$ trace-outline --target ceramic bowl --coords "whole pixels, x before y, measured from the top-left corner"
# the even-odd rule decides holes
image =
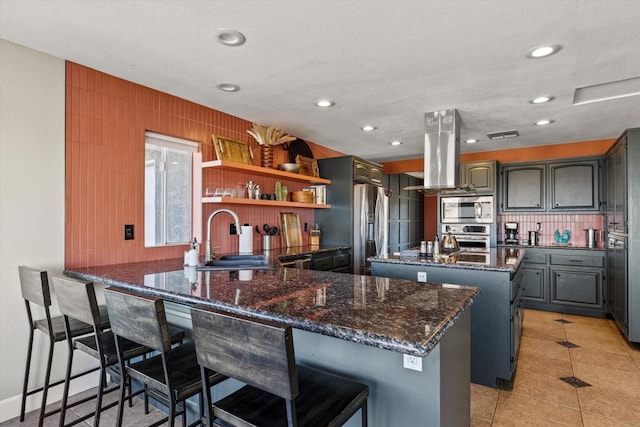
[[[277,169],[284,171],[295,173],[297,173],[300,169],[301,165],[296,163],[280,163],[277,165]]]

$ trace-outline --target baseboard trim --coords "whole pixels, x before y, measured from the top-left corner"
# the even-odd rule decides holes
[[[17,417],[20,415],[21,398],[21,394],[19,394],[0,401],[0,423]],[[78,378],[72,381],[70,387],[70,396],[77,394],[96,387],[99,382],[99,372],[97,371]],[[42,396],[42,391],[29,396],[26,401],[26,411],[27,413],[40,408]],[[64,383],[60,385],[50,388],[48,392],[48,405],[61,400],[64,388]]]

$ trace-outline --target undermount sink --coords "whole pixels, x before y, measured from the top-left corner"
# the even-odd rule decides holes
[[[224,255],[212,260],[208,261],[203,265],[196,267],[196,270],[206,271],[217,270],[255,270],[270,269],[274,267],[273,263],[268,255],[251,255]]]

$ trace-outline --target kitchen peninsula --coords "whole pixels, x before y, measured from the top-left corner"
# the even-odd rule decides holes
[[[523,318],[523,310],[520,300],[523,269],[521,267],[525,250],[520,249],[494,248],[487,251],[465,251],[447,256],[433,258],[427,257],[392,255],[369,258],[374,276],[413,280],[418,280],[418,274],[424,275],[426,281],[479,287],[481,291],[471,308],[471,382],[497,388],[501,380],[510,380],[516,368]]]
[[[370,388],[368,410],[370,426],[408,425],[415,426],[468,426],[470,421],[470,319],[469,308],[478,294],[478,288],[452,285],[442,285],[330,272],[283,268],[276,260],[274,268],[261,270],[229,271],[196,271],[194,267],[183,267],[183,259],[175,259],[84,268],[68,269],[65,274],[78,278],[166,299],[169,321],[190,329],[189,306],[202,304],[235,313],[283,322],[293,326],[296,358],[299,364],[313,366],[366,383]],[[359,425],[359,414],[346,425]]]

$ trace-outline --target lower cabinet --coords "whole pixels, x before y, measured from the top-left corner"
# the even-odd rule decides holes
[[[350,272],[350,251],[345,249],[338,249],[340,250],[326,251],[313,254],[311,260],[311,269],[325,271],[342,272],[346,273]]]
[[[603,275],[601,270],[585,270],[579,271],[562,268],[552,268],[551,273],[551,302],[555,304],[569,305],[573,306],[600,309],[604,309],[603,298]]]
[[[479,287],[481,290],[471,307],[471,382],[495,388],[500,385],[501,380],[510,380],[515,371],[518,357],[524,312],[520,301],[523,271],[520,266],[515,272],[505,271],[456,268],[436,266],[403,264],[373,261],[372,266],[372,276],[386,277],[416,281],[418,273],[426,273],[426,281],[433,283],[442,283],[473,286]]]
[[[546,288],[546,283],[547,267],[541,266],[523,266],[522,291],[522,301],[537,301],[544,302],[546,297],[545,286]]]
[[[543,248],[525,248],[522,287],[522,299],[524,307],[557,312],[598,317],[605,317],[605,252],[598,250],[554,249]]]

